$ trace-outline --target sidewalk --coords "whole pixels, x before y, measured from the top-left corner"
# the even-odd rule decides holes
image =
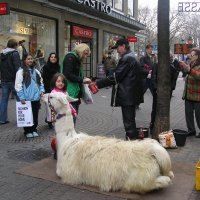
[[[0,127],[0,200],[24,200],[28,199],[35,200],[55,200],[53,199],[62,200],[66,199],[75,200],[103,200],[121,200],[125,198],[119,198],[75,188],[69,186],[27,176],[16,174],[15,171],[20,169],[25,166],[36,161],[52,156],[52,152],[50,148],[50,139],[55,134],[53,130],[49,130],[47,125],[44,121],[45,117],[45,112],[43,103],[40,111],[39,122],[39,131],[42,135],[38,138],[29,140],[25,139],[23,135],[23,129],[16,127],[15,100],[9,100],[9,119],[11,123],[1,126]],[[82,131],[92,135],[99,135],[114,136],[122,139],[125,137],[120,108],[114,108],[114,111],[110,106],[110,97],[111,89],[102,89],[94,96],[94,105],[81,105],[76,127],[77,131]],[[200,139],[193,137],[188,137],[185,146],[172,150],[168,150],[172,159],[172,160],[186,162],[193,164],[195,166],[200,157]],[[181,98],[184,83],[182,79],[180,78],[177,83],[177,87],[171,102],[171,128],[176,128],[186,130],[184,111],[184,102]],[[152,101],[151,93],[148,90],[145,96],[145,103],[140,105],[140,110],[137,110],[136,121],[138,126],[142,125],[147,128],[149,124]],[[193,190],[188,200],[195,200],[200,199],[200,193]]]

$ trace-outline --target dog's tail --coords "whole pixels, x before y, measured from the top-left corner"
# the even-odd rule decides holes
[[[172,169],[171,160],[169,155],[167,151],[162,146],[158,144],[159,145],[153,145],[152,149],[152,153],[153,155],[157,161],[160,167],[160,171],[162,175],[170,177],[170,179],[174,178],[174,175],[172,171],[171,171]]]

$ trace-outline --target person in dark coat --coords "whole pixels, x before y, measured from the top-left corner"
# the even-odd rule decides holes
[[[1,54],[0,59],[0,65],[1,81],[2,93],[1,91],[0,110],[0,125],[6,124],[9,123],[7,113],[8,102],[10,93],[13,91],[16,96],[16,93],[14,88],[16,73],[21,66],[21,62],[19,54],[17,50],[18,43],[17,42],[15,39],[10,39],[7,44],[7,46],[3,51]],[[16,97],[18,100],[17,96]]]
[[[42,72],[42,76],[44,85],[45,93],[50,93],[52,89],[50,86],[50,83],[53,77],[56,73],[60,72],[59,58],[55,52],[53,52],[49,55],[47,63],[44,66]],[[53,127],[52,123],[49,119],[49,117],[48,116],[45,120],[46,124],[47,122],[49,127],[51,130]],[[46,110],[47,112],[47,116],[49,115],[48,113],[50,112],[47,104]]]
[[[152,70],[152,74],[151,78],[153,95],[152,109],[151,116],[150,129],[150,133],[152,133],[154,126],[156,114],[157,104],[157,79],[158,63],[154,63]],[[170,52],[170,76],[171,80],[170,82],[171,86],[170,95],[170,99],[172,96],[172,94],[175,89],[176,85],[177,77],[177,70],[174,64],[173,60],[173,56]]]
[[[51,91],[50,84],[51,80],[54,75],[55,74],[59,72],[60,72],[59,58],[58,58],[57,54],[53,52],[54,53],[50,53],[50,55],[49,55],[47,63],[44,65],[42,73],[43,83],[44,83],[45,93],[50,93]]]
[[[147,92],[148,87],[152,95],[153,93],[151,79],[151,75],[153,64],[152,56],[153,46],[149,44],[149,45],[146,46],[146,54],[140,58],[140,64],[142,68],[143,72],[143,79],[144,77],[143,84],[143,94],[145,94],[146,90]]]
[[[116,43],[112,48],[117,50],[118,53],[121,57],[114,71],[113,75],[109,75],[109,76],[103,79],[96,81],[96,84],[99,89],[102,88],[113,85],[112,95],[111,100],[111,106],[121,107],[123,120],[124,125],[126,133],[126,139],[130,140],[138,138],[138,132],[136,128],[135,115],[135,106],[138,104],[143,102],[143,94],[142,75],[141,68],[135,57],[133,52],[130,49],[129,43],[127,39],[119,39]]]

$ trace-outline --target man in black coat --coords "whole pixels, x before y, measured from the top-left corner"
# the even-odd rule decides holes
[[[121,107],[123,120],[124,125],[126,133],[126,139],[130,139],[130,140],[138,138],[138,132],[136,128],[135,115],[135,106],[143,101],[143,96],[142,75],[140,66],[135,57],[133,52],[130,49],[129,42],[125,39],[119,39],[116,43],[111,49],[116,49],[121,58],[120,58],[116,68],[113,75],[108,76],[107,78],[95,81],[99,89],[108,86],[113,85],[112,95],[111,102],[111,106]]]
[[[17,42],[15,39],[10,39],[7,44],[7,46],[3,51],[1,54],[0,59],[0,65],[1,81],[2,91],[0,103],[0,125],[6,124],[9,123],[7,113],[8,102],[10,93],[13,91],[15,91],[14,86],[15,82],[15,78],[17,70],[21,67],[21,63],[19,54],[17,50],[18,43]],[[16,91],[15,94],[16,96]]]

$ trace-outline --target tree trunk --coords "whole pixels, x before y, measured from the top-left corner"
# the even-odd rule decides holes
[[[158,134],[164,131],[165,131],[169,130],[170,124],[170,93],[171,87],[170,74],[169,53],[169,0],[158,0],[158,58],[157,91],[157,106],[155,123],[153,133],[153,137],[154,139],[158,139]]]

